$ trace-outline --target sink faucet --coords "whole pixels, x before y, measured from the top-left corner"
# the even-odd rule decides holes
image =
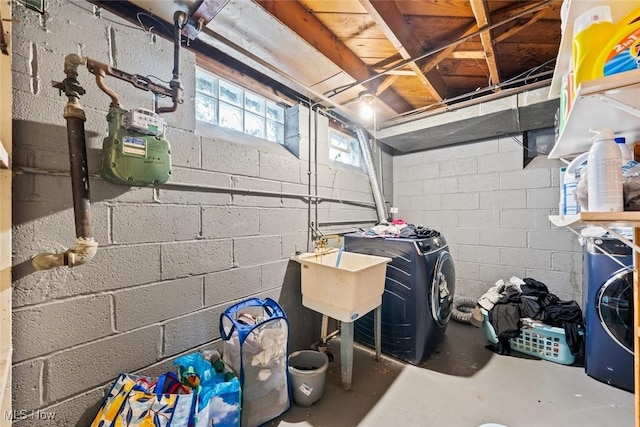
[[[314,241],[314,252],[318,253],[320,252],[324,252],[330,249],[328,245],[328,240],[334,238],[332,239],[336,239],[338,247],[341,243],[341,236],[333,234],[335,235],[323,235]]]

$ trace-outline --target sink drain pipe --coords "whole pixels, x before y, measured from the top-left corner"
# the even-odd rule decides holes
[[[387,221],[388,215],[386,211],[386,207],[379,182],[378,181],[375,171],[372,153],[364,132],[361,128],[356,128],[356,133],[364,160],[365,166],[370,182],[379,222]]]
[[[84,94],[85,90],[81,87],[77,79],[78,66],[84,63],[84,59],[77,54],[70,54],[65,57],[64,71],[67,77],[60,83],[54,81],[54,86],[68,97],[68,101],[64,108],[63,115],[67,123],[67,130],[75,221],[76,239],[74,247],[62,253],[41,253],[34,256],[31,261],[32,266],[37,270],[44,270],[64,266],[72,267],[84,264],[93,258],[97,251],[98,244],[94,239],[91,225],[89,177],[88,173],[86,144],[84,123],[86,119],[84,110],[79,101],[79,96]]]

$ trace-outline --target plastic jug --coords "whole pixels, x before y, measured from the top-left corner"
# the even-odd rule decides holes
[[[560,215],[573,215],[580,212],[580,206],[575,198],[574,193],[578,183],[578,178],[579,174],[576,173],[579,169],[583,167],[589,153],[587,152],[576,157],[566,168],[561,168],[561,188]]]
[[[598,67],[596,79],[598,77],[611,75],[640,68],[640,6],[634,10],[628,13],[625,17],[615,24],[616,30],[605,45],[597,61]]]
[[[623,166],[624,164],[625,166],[628,162],[633,160],[633,156],[630,147],[626,145],[626,138],[622,137],[615,137],[614,139],[619,148],[621,152],[621,157]]]
[[[611,10],[609,6],[599,6],[588,10],[579,16],[574,23],[573,42],[572,44],[574,97],[581,82],[591,80],[602,76],[602,69],[597,65],[605,49],[616,32],[617,26],[612,23]]]
[[[623,193],[621,163],[622,163],[621,152],[614,140],[613,129],[607,128],[598,132],[593,139],[593,144],[588,154],[588,175],[587,179],[588,189],[588,210],[591,212],[614,212],[623,211]]]

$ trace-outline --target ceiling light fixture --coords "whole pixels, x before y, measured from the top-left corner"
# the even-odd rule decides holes
[[[371,119],[374,114],[374,104],[375,96],[371,93],[366,91],[359,94],[359,99],[361,103],[360,112],[361,117],[365,119]]]

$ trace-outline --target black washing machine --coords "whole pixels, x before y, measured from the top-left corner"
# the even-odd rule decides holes
[[[586,331],[585,344],[585,370],[588,375],[601,381],[628,391],[634,392],[634,332],[633,317],[634,309],[633,286],[633,249],[613,237],[586,238],[583,262],[583,295]],[[598,247],[615,258],[617,262],[602,253]]]
[[[394,238],[364,237],[357,233],[345,235],[345,251],[392,258],[386,269],[385,289],[382,297],[381,318],[381,348],[383,352],[412,364],[420,364],[428,357],[443,338],[451,315],[455,286],[455,271],[453,259],[448,251],[448,246],[443,236],[434,229],[428,237],[412,238]],[[374,311],[355,321],[355,341],[374,347]]]

